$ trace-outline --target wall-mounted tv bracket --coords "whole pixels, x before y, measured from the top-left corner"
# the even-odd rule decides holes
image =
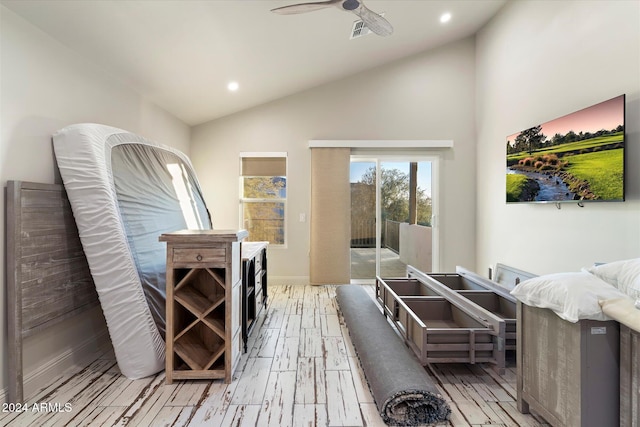
[[[555,204],[558,210],[562,209],[561,208],[561,204],[560,202],[556,202]],[[585,206],[583,202],[577,202],[577,206],[581,207],[582,209]]]

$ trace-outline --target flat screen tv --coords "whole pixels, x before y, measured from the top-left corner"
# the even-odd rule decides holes
[[[526,129],[507,137],[506,170],[506,203],[548,203],[598,201],[624,201],[625,192],[624,173],[625,128],[625,94],[531,128]]]

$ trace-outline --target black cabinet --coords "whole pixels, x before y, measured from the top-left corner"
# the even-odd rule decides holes
[[[248,338],[254,327],[257,319],[263,308],[267,307],[267,242],[247,242],[242,244],[242,261],[243,265],[242,288],[242,335],[244,352],[247,352],[247,344]]]

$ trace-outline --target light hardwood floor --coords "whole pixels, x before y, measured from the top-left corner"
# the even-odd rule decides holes
[[[269,288],[270,300],[267,314],[262,316],[231,384],[226,385],[219,381],[178,381],[166,386],[163,373],[142,380],[129,380],[121,375],[111,354],[99,359],[82,371],[61,377],[28,401],[28,411],[21,413],[0,413],[1,426],[275,426],[384,426],[369,390],[335,300],[335,286],[274,286]],[[458,364],[443,364],[427,368],[452,409],[451,422],[440,425],[455,426],[481,426],[530,427],[543,425],[532,416],[520,414],[515,407],[515,368],[509,368],[504,376],[499,376],[490,367]],[[373,299],[373,286],[365,286]],[[35,405],[49,404],[48,409]],[[43,410],[34,412],[33,407]]]
[[[350,274],[351,278],[356,280],[365,279],[373,279],[376,275],[376,248],[350,248],[351,264],[351,270]],[[381,263],[380,272],[381,277],[405,277],[407,265],[400,260],[399,255],[387,248],[381,248]]]

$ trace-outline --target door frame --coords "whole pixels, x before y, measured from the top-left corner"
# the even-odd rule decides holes
[[[380,220],[381,214],[381,191],[379,183],[379,179],[381,175],[381,163],[386,162],[431,162],[431,189],[432,211],[431,225],[432,229],[432,270],[436,272],[440,271],[440,238],[439,234],[440,226],[439,222],[440,192],[440,162],[441,156],[437,153],[429,153],[410,151],[376,151],[352,149],[350,159],[352,161],[376,163],[376,202],[376,276],[380,276],[381,242],[381,235],[382,225]],[[351,279],[351,283],[357,283],[368,284],[376,279]]]

